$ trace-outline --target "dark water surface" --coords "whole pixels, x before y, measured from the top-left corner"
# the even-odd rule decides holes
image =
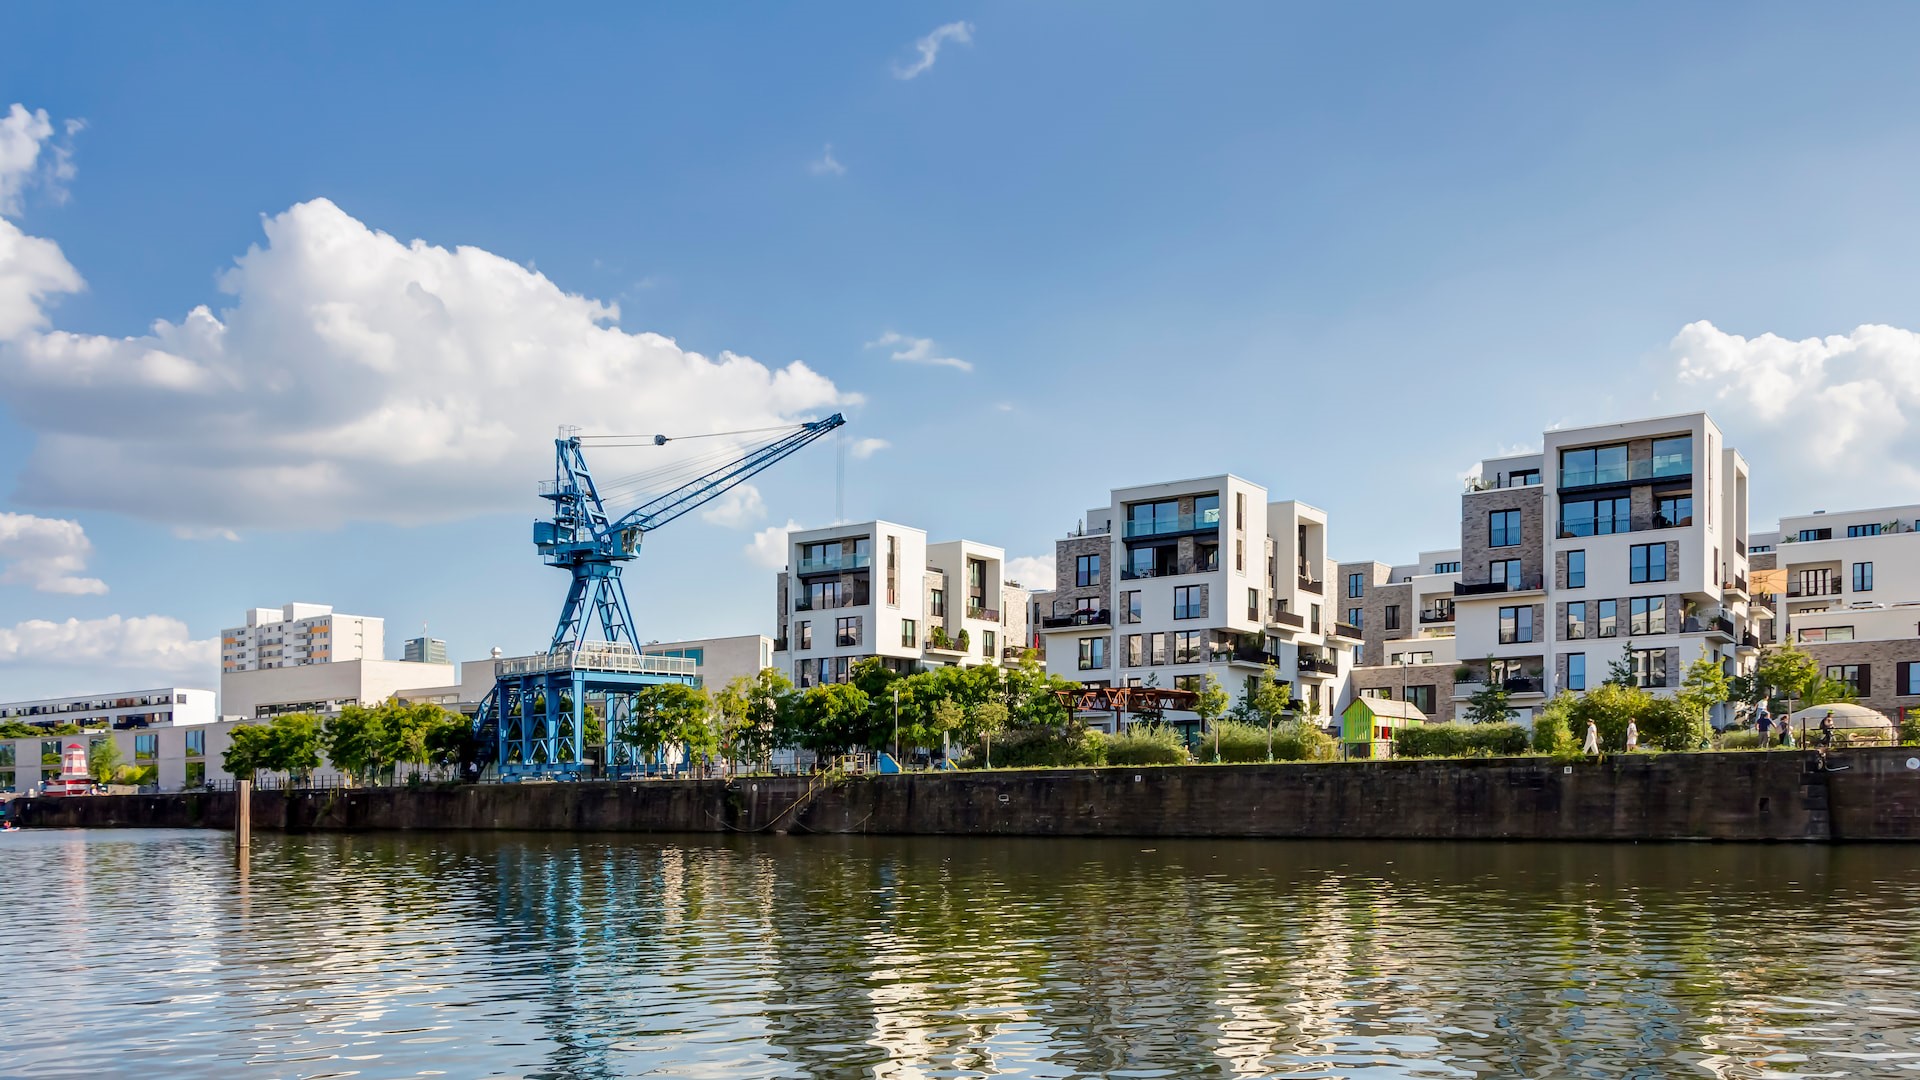
[[[721,840],[555,835],[258,836],[247,874],[236,873],[230,836],[212,832],[42,831],[0,836],[4,1015],[0,1017],[0,1076],[1047,1077],[1920,1077],[1920,849],[1890,847],[1640,846],[739,837]]]

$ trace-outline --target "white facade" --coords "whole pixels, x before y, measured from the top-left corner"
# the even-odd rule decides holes
[[[331,713],[351,704],[374,705],[407,692],[455,687],[459,676],[455,665],[382,660],[349,660],[223,673],[221,681],[221,710],[225,716],[246,719],[295,712]]]
[[[121,729],[201,725],[217,721],[214,691],[174,687],[0,703],[0,721],[14,721],[50,727],[72,724],[88,730],[116,728]]]
[[[384,655],[384,622],[381,618],[336,614],[329,605],[290,603],[281,608],[250,608],[244,625],[221,631],[222,673],[284,668],[351,660],[381,660]]]
[[[756,676],[761,670],[774,665],[773,639],[759,634],[665,642],[649,642],[639,649],[644,654],[686,658],[694,661],[700,684],[710,691],[717,692],[735,678]]]
[[[1884,605],[1920,601],[1920,504],[1830,513],[1821,512],[1782,518],[1777,532],[1755,536],[1755,545],[1773,551],[1775,566],[1785,571],[1785,592],[1772,597],[1781,617],[1771,627],[1770,640],[1785,640],[1789,625],[1798,626],[1797,615],[1877,604]]]
[[[86,732],[79,735],[0,739],[0,791],[31,795],[39,785],[60,775],[59,757],[62,749],[77,743],[89,747],[108,738],[115,743],[121,765],[156,769],[155,787],[163,793],[203,787],[207,782],[230,783],[233,778],[224,768],[221,759],[231,744],[231,732],[241,721],[219,720],[211,722],[164,728]],[[322,765],[312,776],[317,783],[338,783],[341,774],[323,761]],[[270,783],[280,778],[276,777],[264,778]]]
[[[908,672],[921,667],[1012,662],[1026,638],[1026,592],[1005,581],[1003,549],[965,540],[929,545],[923,530],[881,520],[790,533],[788,568],[778,578],[776,663],[799,687],[846,680],[854,661],[877,656],[895,671]]]

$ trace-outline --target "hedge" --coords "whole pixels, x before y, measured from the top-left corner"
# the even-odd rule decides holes
[[[1530,748],[1529,731],[1525,726],[1512,723],[1479,725],[1456,723],[1412,725],[1397,732],[1393,742],[1395,755],[1401,757],[1515,756],[1526,754]]]

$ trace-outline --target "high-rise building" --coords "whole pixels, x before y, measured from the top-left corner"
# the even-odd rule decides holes
[[[222,672],[227,673],[300,666],[350,660],[381,659],[384,648],[384,624],[381,618],[336,614],[329,605],[290,603],[281,608],[250,608],[244,625],[221,631]]]
[[[443,640],[423,636],[406,640],[403,645],[403,660],[407,662],[444,664],[448,662],[446,644]]]

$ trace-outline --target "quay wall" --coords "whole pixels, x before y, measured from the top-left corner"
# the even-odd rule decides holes
[[[1570,763],[1533,758],[998,771],[829,778],[751,777],[734,780],[491,784],[254,793],[253,827],[267,831],[462,830],[851,833],[914,835],[1339,838],[1366,839],[1837,841],[1920,840],[1920,748],[1885,748],[1834,753],[1830,772],[1804,752],[1633,755]],[[232,827],[236,795],[219,792],[18,799],[13,812],[28,827]]]

